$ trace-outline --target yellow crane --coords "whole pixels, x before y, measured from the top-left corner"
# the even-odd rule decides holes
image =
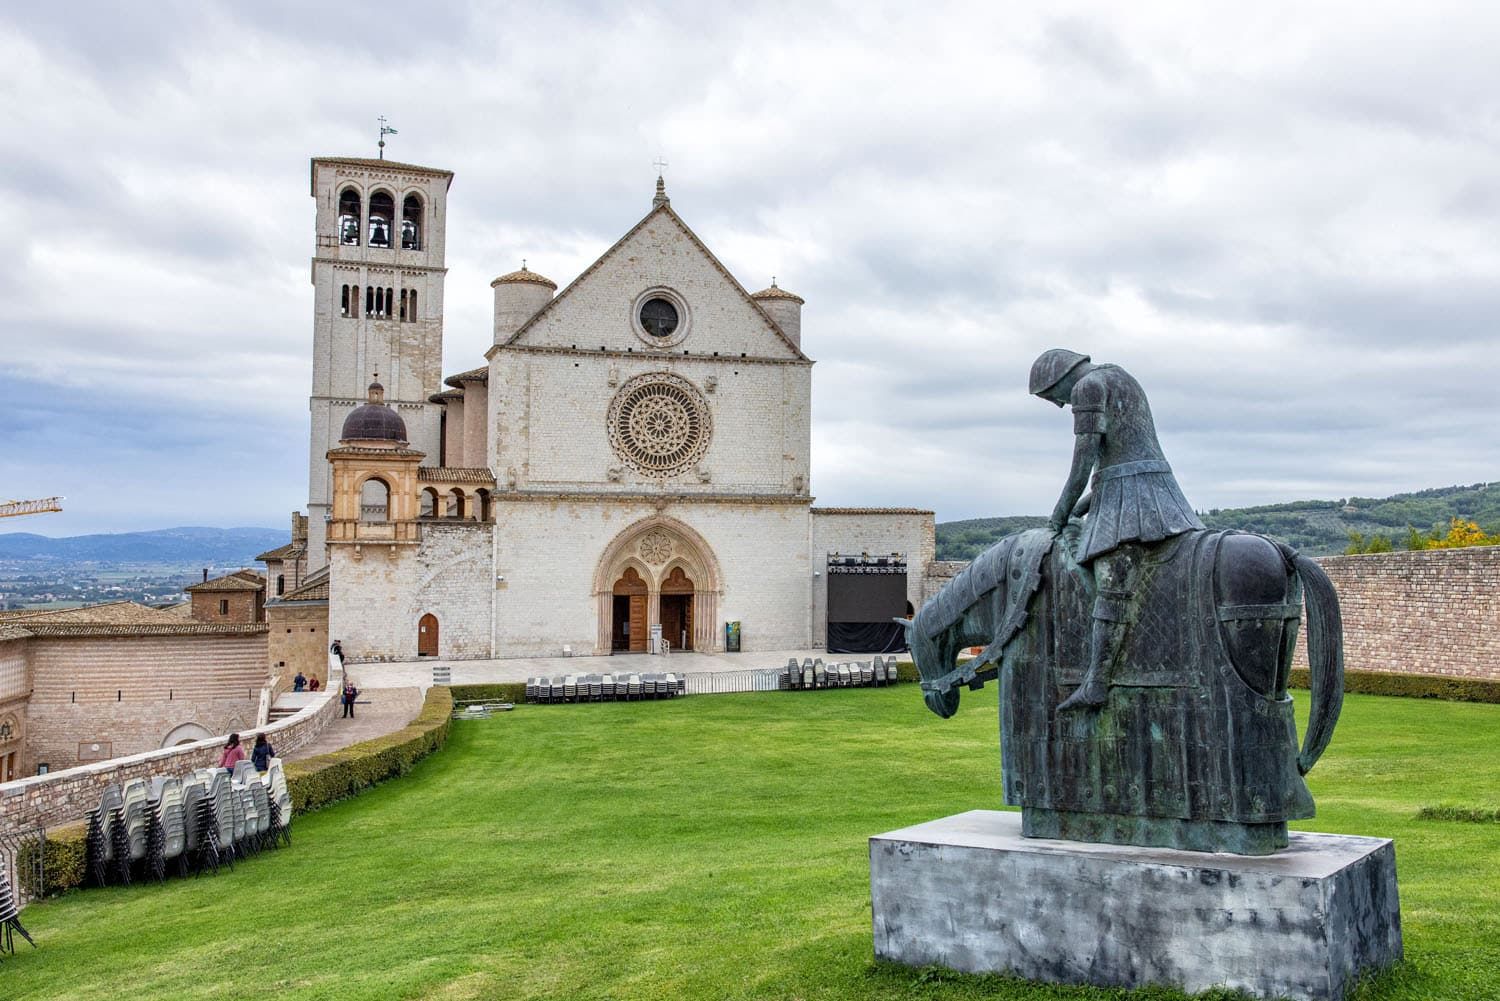
[[[21,516],[42,513],[62,511],[61,502],[64,498],[59,496],[32,500],[0,502],[0,518]]]

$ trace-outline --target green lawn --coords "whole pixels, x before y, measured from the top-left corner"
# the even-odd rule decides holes
[[[23,917],[42,946],[0,963],[0,998],[776,998],[1173,998],[1174,993],[1052,988],[874,964],[871,953],[866,837],[875,833],[1000,801],[994,688],[966,696],[959,716],[943,722],[923,709],[914,685],[891,689],[696,697],[669,703],[528,707],[485,721],[454,723],[450,744],[407,777],[298,821],[292,849],[269,852],[219,876],[81,893],[28,908]],[[1414,820],[1425,803],[1500,806],[1500,706],[1351,696],[1334,743],[1311,779],[1322,814],[1307,829],[1396,837],[1408,963],[1361,992],[1361,999],[1491,999],[1500,989],[1500,825]]]

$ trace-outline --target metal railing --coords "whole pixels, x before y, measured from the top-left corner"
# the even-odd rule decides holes
[[[685,674],[686,694],[720,694],[748,692],[776,691],[781,689],[784,669],[754,669],[718,672],[698,672]]]

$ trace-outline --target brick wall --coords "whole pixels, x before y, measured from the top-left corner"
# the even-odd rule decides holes
[[[208,739],[0,784],[0,835],[41,825],[49,827],[85,820],[87,810],[95,808],[104,789],[110,784],[159,775],[180,775],[200,767],[216,766],[226,738],[225,734]],[[254,733],[264,732],[279,756],[288,754],[316,740],[338,712],[337,686],[342,683],[335,659],[328,668],[336,683],[325,696],[295,715],[254,731],[242,731],[242,738],[253,744]]]
[[[191,612],[193,620],[213,624],[251,624],[263,619],[262,611],[265,592],[258,590],[240,591],[212,591],[196,592],[191,595]]]
[[[33,687],[28,709],[27,772],[43,761],[55,771],[79,763],[80,745],[100,744],[103,756],[129,755],[159,748],[168,733],[184,723],[195,723],[214,733],[254,726],[260,691],[267,682],[267,638],[264,630],[247,633],[198,635],[35,637],[29,640]]]
[[[1500,546],[1476,548],[1331,557],[1318,560],[1337,590],[1343,618],[1346,669],[1500,679]],[[1305,643],[1298,641],[1297,666],[1306,667]]]

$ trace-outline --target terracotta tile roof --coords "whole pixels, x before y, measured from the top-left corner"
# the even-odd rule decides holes
[[[457,399],[462,399],[464,394],[462,389],[449,389],[432,395],[428,398],[431,403],[444,403],[450,400]]]
[[[208,624],[173,618],[166,622],[145,624],[66,622],[27,623],[25,630],[36,637],[118,636],[249,634],[268,631],[266,623],[235,625]]]
[[[26,629],[19,626],[0,624],[0,642],[29,638],[33,634]]]
[[[805,303],[804,298],[780,288],[773,282],[771,286],[758,292],[752,293],[751,298],[758,300],[765,300],[780,299],[793,301],[800,305]]]
[[[266,582],[266,576],[255,570],[250,568],[243,568],[235,572],[229,576],[236,576],[263,586]]]
[[[496,482],[492,471],[486,468],[446,467],[419,467],[418,472],[419,480],[430,482],[455,483],[471,483],[492,484]]]
[[[189,601],[180,603],[160,609],[163,613],[174,616],[180,619],[188,620],[192,619],[192,603]]]
[[[289,560],[306,554],[306,546],[295,541],[257,555],[254,560],[261,562]]]
[[[444,380],[447,385],[460,388],[463,382],[479,382],[488,383],[488,366],[486,365],[451,376]]]
[[[303,584],[274,600],[272,604],[283,602],[326,601],[329,597],[329,571],[326,566],[308,577]]]
[[[191,594],[202,592],[239,592],[259,590],[265,586],[265,579],[252,571],[240,571],[186,587],[184,591]],[[254,574],[254,580],[243,575],[247,573]]]
[[[523,266],[521,270],[509,273],[496,278],[491,283],[492,288],[500,284],[525,283],[543,285],[554,290],[558,287],[555,282],[535,272],[531,272]]]
[[[0,612],[0,622],[21,625],[30,630],[34,624],[49,624],[124,625],[174,623],[179,620],[171,613],[126,600],[62,609],[38,610],[31,609]]]
[[[845,507],[812,507],[810,512],[816,515],[916,515],[929,516],[935,513],[930,510],[911,508]]]
[[[323,163],[413,171],[442,176],[452,177],[454,171],[383,159],[350,157],[325,156],[312,158],[314,163]]]

